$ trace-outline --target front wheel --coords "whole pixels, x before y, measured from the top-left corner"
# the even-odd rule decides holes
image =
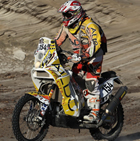
[[[30,95],[26,94],[20,99],[15,107],[13,114],[12,120],[12,124],[13,130],[15,136],[18,141],[42,141],[46,135],[48,130],[48,126],[45,119],[42,121],[38,121],[37,118],[38,114],[39,116],[40,108],[40,104],[39,100],[34,97]]]
[[[90,132],[93,138],[97,140],[101,140],[104,139],[110,141],[114,141],[119,135],[122,129],[123,125],[124,115],[123,108],[121,104],[121,102],[119,105],[113,113],[107,117],[105,121],[102,126],[97,129],[90,129]],[[105,110],[103,109],[102,109],[103,111]]]

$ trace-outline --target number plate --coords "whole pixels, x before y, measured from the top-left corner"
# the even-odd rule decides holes
[[[114,84],[113,86],[113,80],[109,80],[105,82],[103,86],[102,86],[100,90],[101,96],[101,103],[103,103],[107,101],[109,97],[109,94],[112,92]]]

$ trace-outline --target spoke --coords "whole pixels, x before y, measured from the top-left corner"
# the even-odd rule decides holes
[[[33,137],[33,132],[32,130],[30,137],[31,140]]]
[[[22,116],[23,115],[24,116],[28,114],[31,109],[30,108],[32,101],[30,101],[26,103],[23,108],[20,115]],[[32,103],[32,105],[33,105],[33,104]]]
[[[31,132],[30,134],[31,130],[29,128],[27,131],[26,138],[29,139],[30,139],[30,136]]]
[[[109,122],[103,123],[105,124],[101,127],[99,129],[102,134],[106,135],[112,131],[113,129],[114,128],[115,128],[118,122],[117,111],[114,111],[110,116],[110,118],[111,122]],[[106,109],[106,106],[109,104],[106,104],[102,106],[102,110],[104,113],[104,109]]]
[[[24,137],[28,139],[34,139],[39,133],[40,132],[41,128],[39,124],[39,122],[38,124],[36,120],[35,120],[38,115],[39,115],[40,107],[40,103],[37,101],[33,101],[31,100],[29,101],[24,105],[22,110],[21,111],[20,115],[19,122],[20,129]]]
[[[20,124],[21,131],[24,132],[25,131],[26,133],[27,126],[26,128],[23,122],[22,124]],[[26,122],[26,124],[27,124],[27,123]]]

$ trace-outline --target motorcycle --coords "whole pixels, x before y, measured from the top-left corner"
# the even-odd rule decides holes
[[[119,135],[121,131],[123,126],[124,116],[123,108],[121,102],[127,92],[127,86],[121,86],[115,94],[113,94],[114,82],[121,84],[122,83],[114,71],[108,71],[102,73],[99,79],[100,99],[101,99],[100,106],[100,112],[99,114],[100,118],[99,122],[87,123],[83,121],[83,116],[90,112],[86,103],[83,92],[85,80],[80,77],[75,75],[74,77],[77,83],[74,82],[72,78],[73,73],[69,67],[65,65],[68,63],[68,58],[66,54],[72,55],[72,53],[68,51],[61,50],[61,52],[57,52],[55,41],[46,37],[42,37],[39,42],[38,47],[34,54],[34,65],[31,71],[31,77],[36,91],[32,92],[26,92],[25,95],[20,98],[16,105],[13,113],[12,122],[13,131],[15,136],[18,141],[42,141],[45,137],[48,131],[50,125],[56,127],[70,128],[77,129],[89,129],[91,136],[95,139],[99,140],[103,139],[110,140],[115,140]],[[94,67],[89,65],[89,68],[94,72],[99,66],[98,64]]]

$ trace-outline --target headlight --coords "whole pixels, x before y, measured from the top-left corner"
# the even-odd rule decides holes
[[[44,53],[40,52],[38,54],[38,60],[41,60],[43,58],[43,54]]]
[[[36,57],[37,61],[40,61],[41,62],[44,56],[44,52],[46,51],[42,50],[39,50],[37,53],[37,57],[36,55],[37,59]]]

